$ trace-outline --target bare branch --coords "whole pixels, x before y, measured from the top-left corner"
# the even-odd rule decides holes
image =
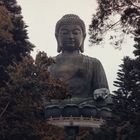
[[[117,24],[122,20],[120,20],[116,22],[109,27],[104,31],[104,33],[111,29]]]
[[[140,6],[135,5],[131,0],[130,0],[131,4],[135,7],[139,9],[140,9]]]
[[[0,119],[1,118],[7,109],[10,103],[11,102],[8,102],[3,110],[0,115]]]

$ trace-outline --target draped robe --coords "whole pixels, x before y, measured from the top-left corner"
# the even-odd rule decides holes
[[[55,79],[59,79],[63,81],[66,85],[68,89],[69,94],[73,95],[71,96],[73,97],[80,98],[84,98],[93,97],[94,90],[102,88],[107,88],[108,90],[108,85],[106,76],[102,65],[98,59],[83,55],[83,54],[67,55],[61,53],[54,58],[56,63],[52,64],[49,68],[50,73]]]

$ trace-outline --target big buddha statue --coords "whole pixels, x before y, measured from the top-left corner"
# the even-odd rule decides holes
[[[58,44],[57,51],[59,53],[55,58],[54,56],[55,62],[55,63],[50,66],[49,69],[50,73],[53,78],[61,80],[65,83],[69,93],[71,95],[71,99],[67,99],[58,104],[61,104],[59,105],[65,104],[88,105],[86,104],[98,106],[106,106],[106,100],[109,93],[109,90],[106,75],[103,67],[101,63],[98,59],[81,54],[84,52],[84,42],[86,35],[86,31],[84,22],[79,17],[79,16],[72,14],[67,14],[62,17],[57,23],[55,29],[55,36]],[[103,101],[100,105],[98,102],[100,99]],[[56,101],[52,103],[57,105]]]

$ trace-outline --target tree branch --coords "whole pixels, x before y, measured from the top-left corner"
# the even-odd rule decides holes
[[[131,4],[135,7],[139,9],[140,9],[140,6],[135,5],[131,0],[130,0]]]
[[[8,102],[3,110],[0,115],[0,119],[1,118],[7,109],[10,103],[11,102]]]
[[[121,21],[120,20],[114,23],[115,24],[109,25],[111,26],[107,28],[104,32],[104,33],[111,29],[117,24]]]

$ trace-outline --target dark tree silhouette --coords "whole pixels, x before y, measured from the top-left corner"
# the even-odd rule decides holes
[[[1,95],[0,102],[0,136],[1,140],[14,139],[18,140],[18,139],[22,140],[26,139],[26,140],[35,138],[39,140],[44,140],[48,139],[52,137],[56,139],[59,135],[60,140],[63,137],[64,133],[62,129],[48,125],[45,118],[44,112],[45,102],[56,98],[61,100],[68,97],[67,91],[64,84],[61,81],[52,79],[47,69],[48,67],[53,61],[50,57],[49,59],[46,54],[39,52],[35,61],[29,56],[24,57],[22,62],[14,66],[10,66],[8,70],[10,71],[9,76],[10,76],[10,80],[5,87],[0,87],[0,97]],[[45,67],[44,64],[48,64]]]
[[[54,62],[51,58],[48,58],[46,54],[40,52],[37,56],[35,62],[30,55],[30,51],[35,47],[28,41],[26,26],[21,15],[21,8],[17,5],[16,0],[0,0],[0,62],[0,122],[0,140],[28,140],[32,139],[36,140],[57,139],[62,139],[64,133],[62,129],[48,125],[44,117],[44,112],[45,102],[55,98],[60,99],[68,98],[67,91],[64,84],[61,81],[52,79],[49,74],[47,68],[50,64]]]
[[[21,8],[17,5],[16,0],[0,0],[0,22],[1,20],[0,27],[0,82],[1,80],[0,86],[4,86],[6,81],[8,81],[9,77],[7,71],[7,67],[12,64],[20,62],[24,56],[29,55],[30,52],[34,46],[28,41],[28,38],[26,28],[27,27],[24,22],[21,13]]]
[[[133,59],[127,57],[123,59],[123,64],[120,65],[120,70],[119,68],[117,79],[114,84],[114,85],[118,87],[118,88],[115,92],[113,112],[114,112],[114,120],[108,122],[106,126],[104,127],[109,130],[110,130],[111,127],[116,132],[113,139],[122,140],[138,140],[140,136],[140,81],[140,1],[138,0],[98,0],[98,7],[97,12],[93,17],[92,22],[89,28],[90,35],[90,39],[91,43],[100,43],[103,39],[103,35],[108,32],[106,31],[111,31],[117,27],[119,27],[119,30],[123,32],[125,35],[132,34],[134,38],[135,44],[134,46],[135,48],[134,52],[133,52],[136,57]],[[116,15],[118,15],[117,22],[116,20],[113,24],[111,18]],[[110,35],[110,39],[114,39],[114,36]],[[118,40],[121,44],[123,42],[119,40]],[[117,41],[116,46],[118,46],[119,45]]]
[[[123,35],[131,33],[132,34],[135,36],[136,34],[135,30],[137,30],[140,25],[140,11],[139,0],[101,0],[97,0],[98,4],[98,6],[96,14],[94,14],[92,18],[92,22],[89,27],[90,41],[92,43],[100,43],[103,39],[104,35],[109,31],[116,30],[120,29],[119,30],[120,33],[122,30]],[[120,38],[113,43],[117,46],[116,47],[120,44],[118,43],[122,43],[121,37],[118,37]],[[113,35],[111,33],[110,39],[112,39],[116,38],[115,32]],[[112,21],[113,17],[116,17],[117,20]]]

